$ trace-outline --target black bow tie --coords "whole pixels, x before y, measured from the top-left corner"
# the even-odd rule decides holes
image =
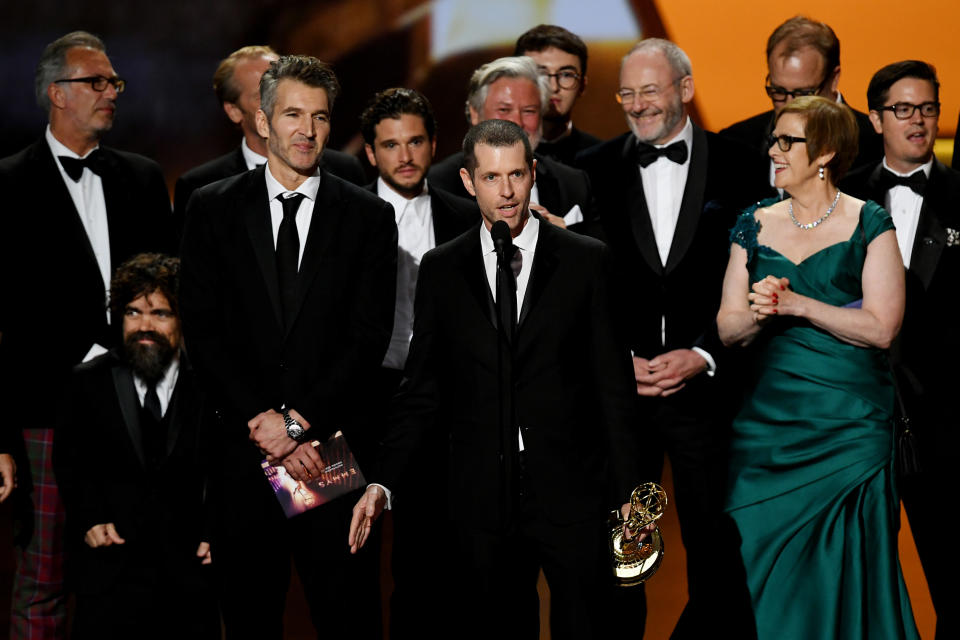
[[[927,176],[923,170],[919,170],[907,176],[899,176],[884,168],[881,171],[880,180],[883,190],[886,191],[896,186],[906,186],[922,197],[924,195],[927,183]]]
[[[656,161],[659,157],[664,157],[678,164],[683,164],[686,160],[688,156],[688,152],[686,142],[681,140],[665,147],[659,148],[653,146],[642,142],[638,142],[636,154],[637,162],[644,168]]]
[[[89,169],[97,175],[102,175],[104,158],[99,149],[95,149],[83,159],[79,159],[66,156],[57,156],[60,162],[68,176],[75,182],[79,181],[85,167]]]

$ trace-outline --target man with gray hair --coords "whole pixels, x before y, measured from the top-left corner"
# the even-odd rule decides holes
[[[734,393],[725,385],[735,378],[716,333],[715,320],[728,253],[728,234],[739,208],[765,194],[761,157],[695,125],[687,113],[696,87],[687,53],[669,41],[651,38],[637,44],[622,60],[617,98],[631,131],[579,154],[577,163],[587,170],[597,195],[603,234],[614,255],[622,326],[633,354],[638,414],[646,417],[643,457],[648,477],[660,478],[665,452],[670,458],[681,531],[687,554],[689,601],[673,637],[705,638],[718,617],[720,597],[731,590],[722,582],[731,576],[719,562],[737,546],[725,544],[722,512],[726,471],[725,456]]]
[[[472,126],[491,118],[512,121],[524,130],[534,150],[542,136],[542,116],[549,102],[549,88],[546,78],[540,75],[537,65],[532,59],[524,56],[499,58],[478,68],[471,76],[465,108],[466,119]],[[592,191],[585,174],[552,159],[535,154],[537,162],[536,182],[531,193],[531,209],[550,222],[566,226],[593,219]],[[428,176],[430,183],[462,197],[471,198],[460,177],[460,170],[463,166],[463,152],[458,152],[431,167]]]
[[[321,156],[330,131],[330,116],[339,86],[331,67],[310,56],[281,56],[262,75],[256,123],[258,134],[266,139],[267,163],[260,168],[199,188],[190,200],[183,240],[180,301],[184,335],[201,382],[210,393],[211,423],[219,428],[219,468],[212,475],[216,495],[213,539],[222,613],[228,638],[280,638],[293,556],[315,628],[327,637],[380,637],[378,548],[353,556],[343,544],[353,502],[349,494],[288,520],[264,475],[263,463],[282,468],[297,482],[319,477],[334,461],[324,462],[312,444],[342,432],[361,469],[369,474],[373,460],[367,455],[377,438],[372,417],[371,382],[377,376],[391,337],[396,289],[397,231],[392,206],[368,191],[336,177],[321,167]]]
[[[194,190],[207,184],[253,169],[266,162],[266,141],[257,133],[255,119],[260,100],[259,83],[262,75],[272,61],[280,57],[270,46],[250,45],[234,51],[221,61],[213,76],[213,89],[228,119],[239,128],[243,136],[240,145],[226,154],[187,171],[177,180],[174,195],[174,217],[177,231],[182,232],[187,203]],[[325,148],[322,156],[324,167],[334,175],[358,185],[363,185],[366,181],[365,173],[358,159],[352,155],[331,149]]]
[[[66,601],[63,592],[63,508],[53,475],[51,453],[54,419],[50,407],[59,397],[73,367],[106,351],[115,340],[118,319],[107,312],[107,294],[113,268],[138,252],[171,250],[170,201],[159,165],[145,157],[101,146],[100,139],[110,130],[125,83],[114,70],[99,37],[77,30],[46,45],[37,67],[35,85],[37,102],[50,119],[42,138],[15,155],[0,160],[0,185],[7,199],[0,235],[0,402],[0,429],[23,429],[26,457],[19,465],[21,490],[16,511],[18,552],[13,597],[11,638],[61,638],[65,633]],[[49,305],[41,313],[32,301],[49,294]]]

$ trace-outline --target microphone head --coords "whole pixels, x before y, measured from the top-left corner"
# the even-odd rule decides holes
[[[511,233],[508,224],[502,220],[494,222],[491,228],[491,235],[494,243],[498,250],[502,251],[512,243]]]

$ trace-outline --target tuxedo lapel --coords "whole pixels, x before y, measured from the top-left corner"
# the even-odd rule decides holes
[[[929,287],[938,263],[946,245],[946,232],[937,215],[942,206],[955,206],[957,203],[944,203],[942,191],[944,183],[938,162],[935,160],[922,203],[917,226],[909,270],[919,277],[925,290]]]
[[[665,268],[667,273],[671,272],[684,257],[692,242],[699,224],[702,211],[708,168],[708,149],[706,136],[702,129],[694,125],[692,147],[690,153],[690,162],[677,222]]]
[[[344,216],[350,215],[350,211],[346,210],[345,204],[346,200],[340,195],[340,186],[332,175],[325,171],[321,171],[321,179],[315,202],[312,216],[297,277],[297,296],[291,323],[285,330],[285,335],[289,335],[290,329],[296,324],[296,320],[308,292],[319,270],[324,256],[330,253],[333,240],[339,236],[339,227]]]
[[[259,167],[249,174],[247,184],[240,205],[249,237],[261,271],[272,307],[279,327],[283,327],[283,319],[280,298],[278,276],[269,205],[263,167]]]
[[[626,197],[625,204],[636,246],[646,262],[654,272],[661,273],[663,269],[642,184],[639,167],[636,161],[634,151],[636,142],[633,134],[628,134],[625,138],[621,156],[622,160],[620,166],[622,173],[621,181],[625,186]]]
[[[180,357],[180,368],[174,392],[171,397],[167,412],[168,420],[166,450],[166,455],[170,457],[175,447],[183,424],[192,420],[196,420],[199,413],[199,407],[196,406],[195,397],[191,390],[193,383],[193,372],[186,359],[185,353],[181,352]]]
[[[141,464],[145,468],[145,458],[142,440],[142,432],[139,418],[140,404],[130,369],[117,361],[111,369],[116,394],[127,431],[134,449]]]
[[[488,322],[494,327],[498,327],[497,317],[494,300],[487,279],[482,255],[480,250],[479,229],[476,234],[470,233],[463,237],[463,245],[460,254],[459,266],[463,278],[471,295]]]

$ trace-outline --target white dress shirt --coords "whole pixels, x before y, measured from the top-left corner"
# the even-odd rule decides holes
[[[891,215],[894,223],[898,242],[905,267],[909,268],[910,264],[915,237],[924,198],[906,186],[898,185],[888,190],[885,196],[884,206]],[[894,170],[887,164],[885,156],[881,166],[897,176],[906,177],[922,170],[928,179],[934,162],[932,158],[920,168],[906,174]]]
[[[163,376],[156,384],[156,390],[159,399],[161,411],[161,416],[165,416],[177,383],[179,371],[179,359],[176,354],[168,366]],[[148,387],[147,383],[134,373],[133,377],[136,390],[141,407],[143,406],[146,392]]]
[[[516,278],[517,292],[516,308],[518,321],[533,264],[539,232],[539,219],[531,214],[520,234],[512,240],[513,245],[519,248],[521,256],[521,266],[520,271]],[[480,228],[481,247],[488,284],[495,302],[497,298],[496,274],[497,260],[496,252],[491,233],[482,222]],[[524,451],[524,445],[521,433],[518,429],[518,451]]]
[[[299,239],[298,270],[302,260],[313,213],[316,198],[320,183],[320,177],[319,170],[312,176],[299,185],[295,192],[288,191],[272,174],[268,163],[265,174],[271,218],[274,247],[276,249],[279,228],[283,218],[283,206],[276,196],[283,194],[299,193],[305,196],[301,201],[295,218]]]
[[[107,300],[111,276],[111,264],[109,230],[102,178],[85,166],[79,181],[75,181],[69,177],[58,159],[58,155],[79,159],[83,158],[56,140],[48,124],[44,135],[54,157],[55,162],[80,218],[96,258],[104,286],[104,300]],[[110,312],[106,311],[107,322],[110,323]],[[92,149],[87,155],[99,147]]]
[[[425,253],[436,246],[431,204],[426,181],[420,194],[411,199],[403,197],[390,187],[381,177],[377,180],[377,195],[393,206],[398,232],[397,286],[393,330],[389,347],[383,362],[384,367],[403,370],[408,353],[413,329],[414,301],[419,265]]]
[[[644,193],[660,259],[662,265],[666,265],[675,232],[689,172],[693,143],[693,126],[689,116],[684,126],[678,135],[663,144],[653,145],[657,148],[663,148],[679,141],[684,141],[687,147],[687,157],[683,163],[677,163],[664,156],[658,158],[646,167],[638,166]],[[698,347],[691,348],[706,360],[708,366],[707,373],[712,376],[716,369],[715,361],[709,353]],[[666,345],[666,318],[661,316],[661,345]]]
[[[241,142],[241,151],[248,170],[252,170],[267,162],[267,158],[251,150],[246,141],[245,136]]]

